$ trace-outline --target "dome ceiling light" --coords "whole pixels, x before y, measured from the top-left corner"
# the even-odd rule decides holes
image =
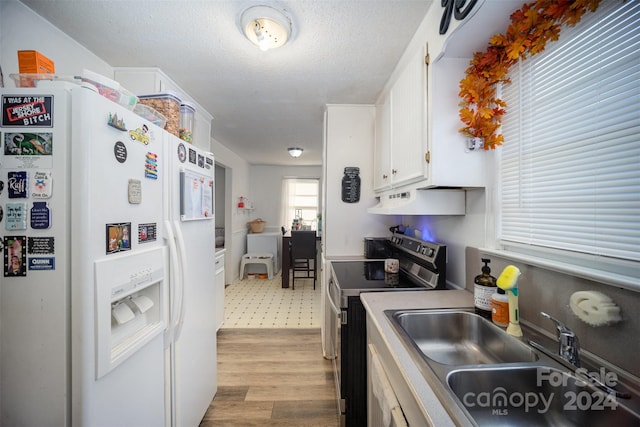
[[[284,13],[269,6],[254,6],[247,9],[242,13],[241,20],[241,28],[243,33],[249,40],[263,51],[283,46],[289,39],[291,35],[292,25],[291,20]]]
[[[291,156],[291,157],[296,158],[301,156],[301,155],[304,150],[302,148],[292,147],[293,148],[288,148],[288,151]]]

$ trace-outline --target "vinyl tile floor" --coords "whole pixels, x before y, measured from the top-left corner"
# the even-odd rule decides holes
[[[225,316],[222,328],[320,328],[321,322],[320,310],[321,300],[320,280],[316,280],[316,287],[314,291],[312,279],[296,279],[296,288],[281,288],[281,276],[279,272],[272,280],[254,278],[235,281],[225,289]]]

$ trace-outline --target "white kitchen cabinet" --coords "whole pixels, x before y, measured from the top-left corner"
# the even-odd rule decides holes
[[[425,169],[428,165],[426,157],[427,135],[427,68],[426,61],[427,49],[425,45],[420,47],[412,55],[389,90],[381,96],[376,106],[376,128],[374,162],[374,189],[379,192],[387,189],[422,180],[425,174]]]
[[[216,327],[218,331],[224,322],[225,291],[225,253],[224,255],[225,250],[216,251],[215,262],[215,280],[214,284],[215,288],[215,294],[214,311]]]
[[[211,130],[213,117],[196,101],[187,93],[182,90],[174,81],[158,68],[115,67],[114,72],[114,79],[119,82],[122,86],[136,94],[146,94],[163,93],[168,91],[177,93],[180,97],[182,101],[187,101],[195,106],[193,137],[193,144],[198,147],[208,151],[211,151]]]
[[[423,46],[415,52],[391,89],[390,103],[391,151],[391,172],[392,184],[395,186],[420,180],[424,176],[423,167],[425,163],[426,129],[427,120],[426,103],[427,96],[426,89],[426,71],[427,65],[425,64],[426,48]]]
[[[392,179],[391,172],[391,93],[384,95],[376,105],[375,110],[376,114],[375,125],[374,156],[374,166],[373,185],[375,191],[381,191],[391,188]]]

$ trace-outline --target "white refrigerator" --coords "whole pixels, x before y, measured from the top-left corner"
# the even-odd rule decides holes
[[[190,218],[192,224],[201,224],[197,242],[182,230],[185,217],[173,219],[168,212],[176,202],[173,194],[170,157],[178,152],[175,138],[156,126],[89,89],[65,82],[55,82],[34,87],[1,90],[2,118],[0,133],[0,224],[4,263],[0,286],[0,425],[35,426],[170,426],[179,412],[181,372],[177,367],[180,358],[195,357],[200,364],[204,358],[197,347],[179,346],[182,339],[193,334],[190,313],[192,300],[212,298],[209,294],[190,296],[199,289],[191,284],[208,282],[213,290],[214,270],[184,266],[185,261],[200,257],[201,263],[213,266],[214,232],[206,239],[209,222],[213,230],[213,203],[205,219]],[[200,380],[208,384],[209,402],[215,392],[215,327],[209,335],[213,343]],[[207,409],[189,407],[183,410],[199,420]],[[200,252],[211,240],[211,262]],[[201,338],[209,333],[204,325],[194,328]],[[213,165],[202,169],[202,176],[213,175]],[[210,195],[204,191],[200,201],[205,204]]]

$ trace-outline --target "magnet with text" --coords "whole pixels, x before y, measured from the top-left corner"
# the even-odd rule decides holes
[[[189,147],[188,154],[189,152],[188,158],[189,156],[189,162],[195,165],[196,163],[197,165],[197,154],[195,150],[190,148]]]
[[[114,146],[114,155],[116,159],[119,163],[124,163],[127,159],[128,154],[126,146],[122,141],[117,141]]]
[[[131,204],[140,204],[142,197],[142,190],[141,181],[136,179],[128,179],[128,202]]]
[[[145,177],[151,179],[157,179],[158,156],[154,153],[148,152],[145,158]]]
[[[123,251],[131,250],[131,244],[130,240],[131,230],[131,222],[127,223],[115,223],[106,225],[106,253],[107,255]]]
[[[5,207],[6,209],[6,214],[5,229],[10,231],[19,230],[26,230],[27,226],[27,204],[23,202],[16,203],[7,203]]]
[[[28,173],[25,171],[9,171],[7,175],[7,185],[8,197],[12,199],[21,198],[28,198]]]
[[[53,96],[49,95],[26,96],[14,95],[2,95],[2,126],[25,127],[23,126],[38,127],[53,127]]]
[[[156,241],[157,231],[157,223],[146,223],[144,224],[139,224],[138,229],[138,243],[144,243]]]
[[[28,260],[28,270],[36,270],[40,271],[49,270],[55,270],[55,257],[30,257]]]
[[[107,120],[108,125],[112,127],[121,131],[126,131],[126,125],[123,119],[118,117],[117,113],[109,113],[108,122]]]
[[[31,209],[30,218],[30,225],[32,229],[46,229],[50,228],[51,224],[51,217],[50,210],[45,201],[41,201],[37,202],[34,202]]]
[[[31,197],[35,199],[47,199],[51,197],[52,193],[52,172],[44,171],[36,171],[31,178]]]
[[[28,249],[28,254],[32,255],[55,254],[55,237],[27,237]]]
[[[17,277],[26,276],[26,236],[5,236],[3,241],[4,247],[4,277]]]

